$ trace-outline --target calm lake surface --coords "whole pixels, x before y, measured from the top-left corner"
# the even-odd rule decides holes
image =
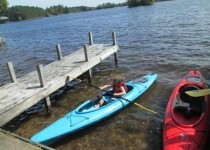
[[[152,87],[141,97],[136,102],[146,107],[159,112],[158,114],[151,114],[134,105],[129,106],[115,115],[101,122],[78,133],[71,135],[51,146],[57,149],[75,149],[79,150],[94,149],[103,150],[112,149],[149,150],[162,150],[162,124],[167,103],[170,95],[177,82],[186,75],[189,70],[198,68],[210,83],[210,0],[175,0],[173,1],[159,2],[152,6],[131,8],[123,7],[78,13],[38,19],[0,25],[0,36],[5,37],[7,43],[4,47],[0,47],[0,85],[10,82],[10,80],[6,66],[7,61],[12,61],[18,78],[36,69],[36,65],[41,64],[45,65],[56,60],[57,56],[55,48],[55,44],[61,44],[63,56],[71,53],[88,42],[88,32],[93,32],[94,43],[99,43],[103,44],[112,43],[111,31],[115,31],[117,36],[117,41],[120,47],[118,55],[119,61],[119,68],[114,67],[114,58],[110,57],[94,68],[93,73],[93,84],[99,86],[111,82],[112,77],[119,74],[123,74],[128,81],[139,77],[151,72],[157,73],[159,75],[158,79]],[[34,134],[68,112],[72,109],[80,104],[85,100],[93,97],[100,92],[83,84],[57,91],[52,97],[52,114],[47,117],[42,104],[36,106],[37,113],[29,111],[18,117],[4,128],[8,130],[24,137],[29,138]]]

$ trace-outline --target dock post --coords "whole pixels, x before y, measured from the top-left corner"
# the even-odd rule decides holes
[[[116,51],[114,54],[115,64],[115,66],[118,67],[118,59]]]
[[[88,71],[88,82],[91,83],[92,81],[92,72],[90,68]]]
[[[86,44],[85,43],[84,48],[85,60],[86,61],[88,62],[89,61],[88,58],[88,45]]]
[[[88,62],[89,61],[88,54],[88,46],[86,43],[84,46],[85,60],[86,61]],[[90,68],[87,72],[88,76],[88,82],[91,83],[92,79],[92,72]]]
[[[56,47],[58,58],[58,60],[62,60],[62,55],[61,48],[60,44],[57,44]]]
[[[117,44],[116,39],[116,33],[114,32],[112,32],[113,45],[114,46]]]
[[[12,62],[8,62],[7,65],[11,79],[14,84],[17,80],[16,76]]]
[[[42,71],[43,65],[37,65],[37,69],[40,82],[40,86],[43,87],[45,86],[45,82],[43,74],[43,69]]]
[[[93,41],[92,32],[89,32],[89,44],[92,45],[93,45]]]
[[[37,69],[40,82],[40,86],[43,87],[45,86],[45,80],[43,74],[43,68],[42,70],[43,66],[44,65],[37,65]],[[45,99],[45,105],[47,113],[49,113],[51,109],[51,105],[50,98],[48,95]]]
[[[112,32],[113,45],[116,46],[117,44],[116,37],[116,33],[114,32]],[[118,59],[116,51],[114,54],[115,64],[115,66],[118,67]]]

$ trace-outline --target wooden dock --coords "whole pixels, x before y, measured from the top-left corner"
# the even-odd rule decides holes
[[[32,142],[29,140],[12,133],[8,132],[9,131],[5,131],[1,129],[0,130],[0,150],[56,150],[54,149],[44,145]]]
[[[37,71],[34,71],[20,78],[16,79],[15,71],[11,62],[7,63],[11,78],[12,83],[6,84],[0,87],[0,127],[4,125],[11,120],[41,100],[46,99],[46,105],[48,106],[52,105],[50,104],[49,95],[55,91],[62,87],[67,83],[73,80],[87,71],[91,77],[91,68],[95,66],[108,57],[114,53],[115,58],[115,62],[117,62],[116,52],[119,50],[118,46],[116,43],[115,33],[113,31],[113,44],[108,45],[100,44],[93,44],[91,33],[90,36],[90,44],[89,44],[67,56],[63,57],[61,51],[60,45],[57,45],[58,60],[49,64],[45,66],[39,65],[37,67]]]

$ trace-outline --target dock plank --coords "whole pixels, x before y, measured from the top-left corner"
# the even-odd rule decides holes
[[[0,149],[3,150],[54,150],[54,149],[41,144],[35,143],[25,138],[21,137],[17,135],[4,130],[0,129]]]
[[[55,61],[43,67],[43,71],[46,85],[45,87],[41,87],[37,71],[34,71],[20,78],[14,83],[10,83],[0,87],[0,121],[0,127],[21,113],[41,100],[45,98],[55,91],[62,87],[68,82],[76,78],[98,64],[105,59],[114,53],[116,53],[119,49],[117,45],[116,46],[100,44],[95,44],[88,47],[88,63],[85,59],[84,53],[84,49],[82,48],[64,57],[60,60]]]

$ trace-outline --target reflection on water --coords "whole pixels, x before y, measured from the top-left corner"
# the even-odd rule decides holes
[[[6,24],[0,25],[0,34],[6,38],[7,42],[6,46],[0,49],[0,85],[10,81],[5,63],[12,60],[18,78],[36,69],[36,65],[41,63],[45,65],[57,59],[55,48],[56,43],[60,43],[62,48],[63,56],[67,55],[88,42],[87,32],[92,31],[94,43],[112,43],[111,32],[115,31],[117,35],[117,41],[120,47],[118,55],[119,63],[119,67],[115,69],[113,56],[107,59],[93,69],[93,84],[98,86],[109,83],[114,75],[123,74],[127,80],[131,80],[151,72],[158,73],[158,78],[154,85],[141,97],[136,102],[146,107],[159,112],[158,114],[152,114],[145,111],[134,105],[129,106],[113,116],[91,127],[73,135],[68,136],[51,146],[57,149],[76,149],[80,150],[85,149],[136,149],[147,150],[162,149],[162,123],[164,116],[166,106],[171,93],[178,81],[186,75],[189,70],[194,69],[200,69],[207,81],[210,81],[209,73],[210,37],[209,19],[210,13],[210,1],[184,0],[171,1],[161,2],[149,7],[138,7],[131,9],[124,7],[64,15]],[[101,92],[84,84],[79,84],[72,88],[62,89],[51,95],[52,103],[52,113],[50,116],[46,115],[43,102],[39,103],[8,124],[5,128],[22,136],[28,138],[71,110],[86,100],[95,96]]]

